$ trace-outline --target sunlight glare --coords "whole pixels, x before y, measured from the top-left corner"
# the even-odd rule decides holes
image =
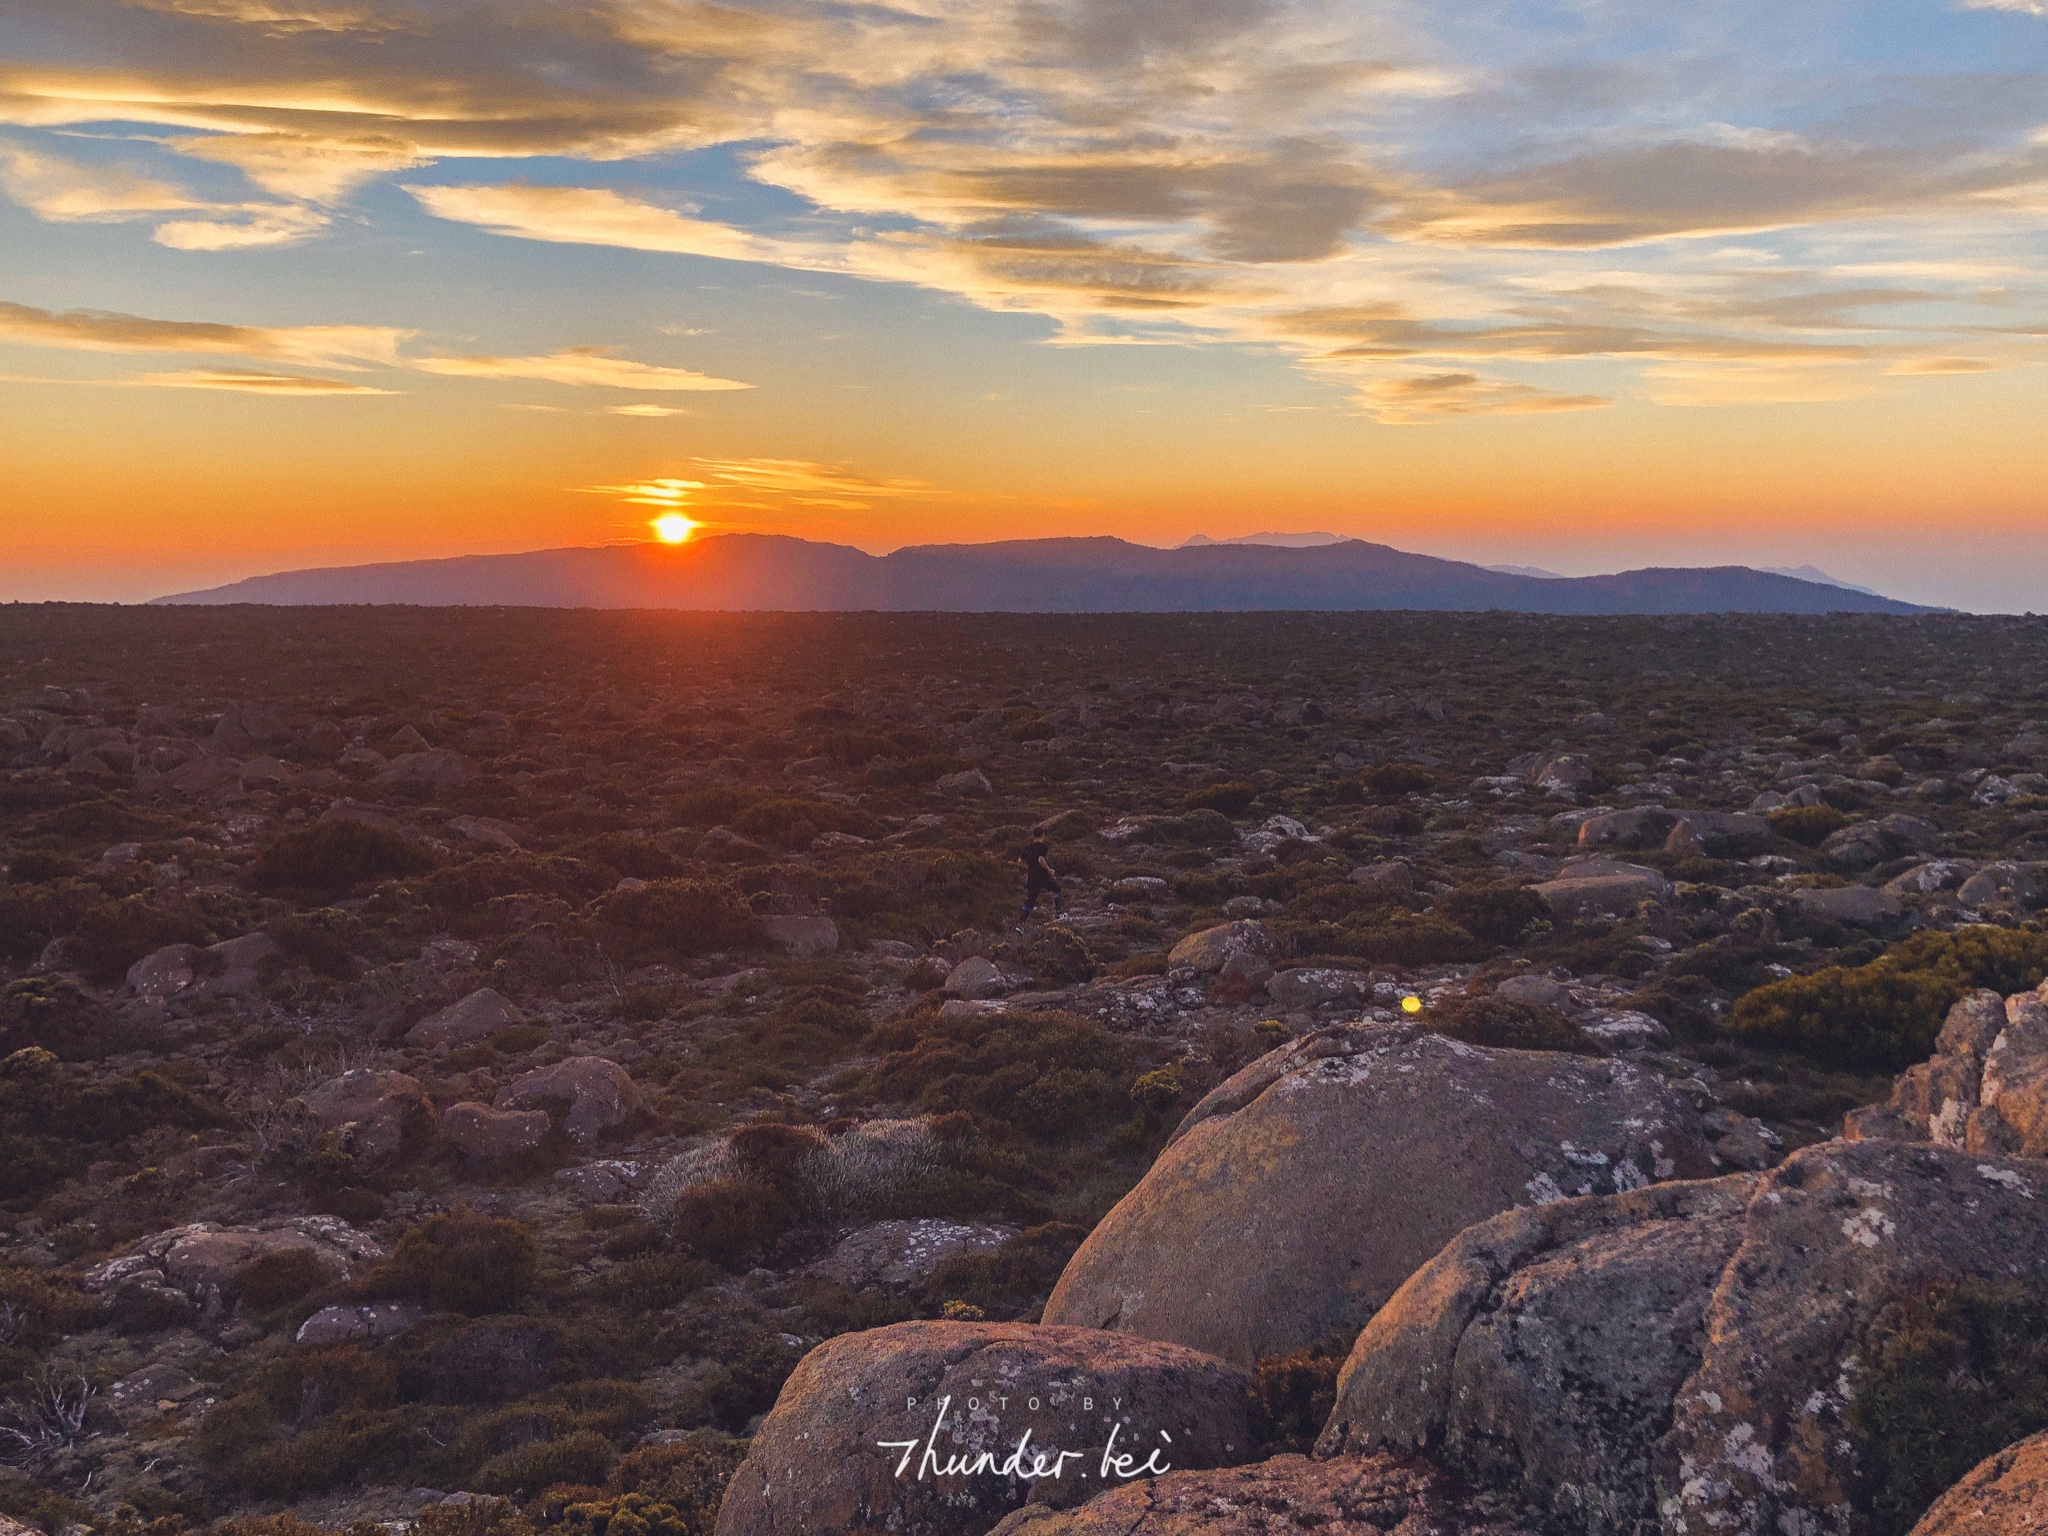
[[[700,524],[681,514],[672,512],[652,519],[650,525],[660,540],[669,544],[680,544],[687,541]]]

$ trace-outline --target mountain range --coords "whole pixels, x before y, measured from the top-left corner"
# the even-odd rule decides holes
[[[314,569],[248,578],[222,587],[157,598],[159,604],[507,606],[783,611],[1136,612],[1299,610],[1496,610],[1557,614],[1664,614],[1734,612],[1911,614],[1938,611],[1830,584],[1745,567],[1653,568],[1589,577],[1536,577],[1408,552],[1352,538],[1306,548],[1217,542],[1165,550],[1104,537],[914,546],[876,557],[855,548],[780,535],[713,535],[680,545],[642,543]]]

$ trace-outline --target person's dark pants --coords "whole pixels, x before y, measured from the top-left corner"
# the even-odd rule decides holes
[[[1056,911],[1065,911],[1063,894],[1058,882],[1041,878],[1029,880],[1023,907],[1023,916],[1028,917],[1034,912],[1040,896],[1049,892],[1054,899]]]

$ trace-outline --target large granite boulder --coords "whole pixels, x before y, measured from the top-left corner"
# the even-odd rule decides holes
[[[516,1006],[493,988],[481,988],[415,1024],[405,1037],[408,1044],[433,1047],[469,1044],[488,1037],[504,1029],[524,1022],[524,1015]]]
[[[1211,1471],[1175,1471],[1144,1484],[1111,1491],[1073,1510],[1031,1505],[1004,1518],[990,1536],[1271,1536],[1516,1536],[1527,1536],[1528,1529],[1504,1497],[1467,1494],[1440,1470],[1421,1460],[1380,1455],[1316,1460],[1284,1454],[1254,1465]]]
[[[1504,1214],[1462,1233],[1402,1288],[1361,1333],[1344,1367],[1319,1454],[1425,1454],[1479,1485],[1519,1489],[1552,1527],[1599,1536],[1657,1530],[1676,1536],[1861,1530],[1859,1447],[1847,1416],[1862,1359],[1885,1318],[1938,1285],[1973,1283],[2048,1290],[2048,1163],[1990,1159],[1926,1145],[1837,1141],[1806,1148],[1773,1170]]]
[[[624,1068],[606,1058],[578,1055],[525,1073],[499,1091],[492,1106],[499,1111],[546,1111],[558,1115],[568,1136],[585,1144],[645,1110],[645,1098]]]
[[[1474,1047],[1407,1025],[1346,1025],[1307,1034],[1251,1064],[1195,1106],[1143,1180],[1098,1225],[1063,1273],[1043,1315],[1048,1323],[1111,1329],[1171,1341],[1246,1364],[1358,1329],[1415,1270],[1465,1227],[1511,1208],[1713,1173],[1717,1167],[1698,1113],[1658,1077],[1626,1061]]]
[[[787,1382],[725,1494],[716,1536],[824,1536],[885,1529],[897,1536],[978,1536],[1026,1500],[1063,1508],[1166,1467],[1230,1466],[1254,1455],[1247,1374],[1223,1362],[1176,1346],[1089,1330],[1020,1324],[911,1322],[833,1338],[807,1355]]]
[[[2048,982],[2042,988],[2006,999],[1989,990],[1975,991],[1951,1006],[1932,1057],[1900,1074],[1888,1104],[1849,1112],[1844,1134],[1852,1139],[1923,1140],[1972,1152],[2048,1157]]]
[[[243,1277],[260,1261],[289,1252],[304,1252],[330,1280],[344,1279],[383,1259],[385,1251],[371,1237],[336,1217],[302,1215],[237,1228],[202,1222],[162,1231],[133,1243],[125,1252],[90,1269],[82,1280],[86,1290],[105,1296],[118,1323],[132,1328],[143,1322],[156,1327],[175,1321],[218,1322],[231,1312]]]
[[[380,1162],[398,1154],[409,1138],[417,1141],[429,1132],[435,1115],[419,1081],[406,1073],[355,1068],[313,1088],[301,1096],[309,1113],[323,1128],[335,1133],[348,1151],[364,1162]]]
[[[1258,920],[1242,919],[1214,926],[1186,936],[1174,945],[1168,956],[1168,973],[1193,976],[1211,975],[1221,971],[1235,958],[1263,959],[1271,954],[1273,946],[1270,930]]]
[[[2040,1433],[2006,1448],[1983,1461],[1935,1503],[1914,1527],[1911,1536],[2039,1536],[2048,1531],[2048,1432]]]

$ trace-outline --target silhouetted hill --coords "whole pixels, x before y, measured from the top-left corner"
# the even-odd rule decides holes
[[[1547,579],[1511,574],[1354,540],[1310,549],[1219,544],[1163,550],[1103,537],[910,547],[877,558],[854,548],[779,536],[732,533],[681,545],[635,544],[285,572],[155,600],[175,604],[506,606],[800,611],[1123,612],[1303,610],[1497,610],[1559,614],[1922,612],[1936,611],[1869,594],[1742,567],[1647,569],[1595,577]]]

